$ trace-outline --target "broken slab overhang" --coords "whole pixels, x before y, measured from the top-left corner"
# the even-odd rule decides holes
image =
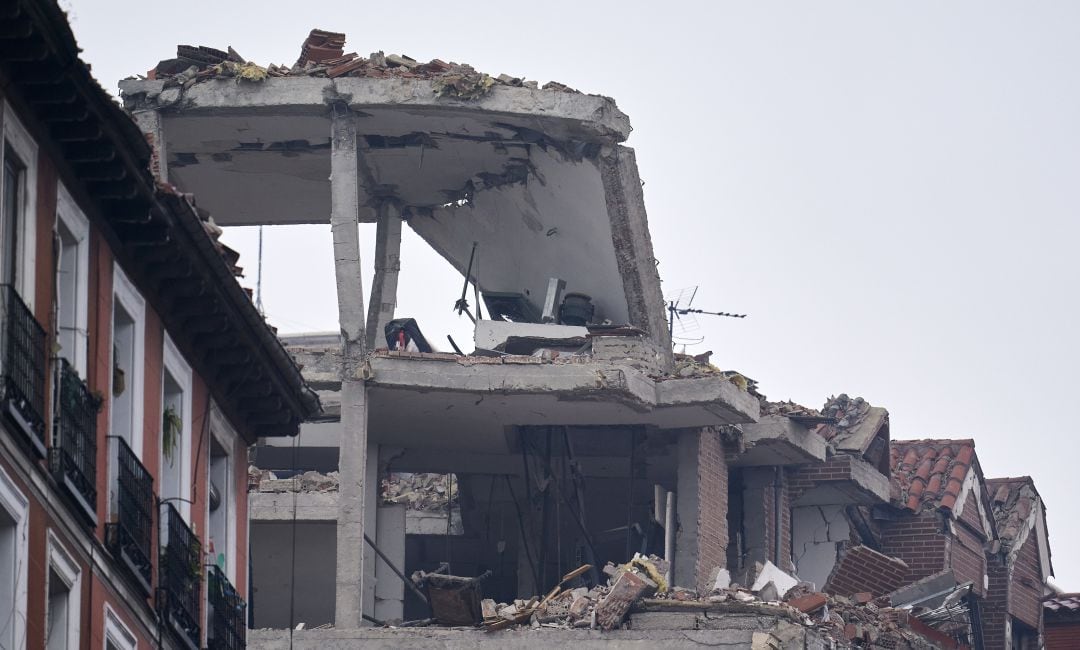
[[[127,81],[120,83],[128,110],[159,112],[169,181],[196,194],[222,225],[328,223],[330,212],[330,132],[334,111],[356,116],[360,220],[371,221],[388,205],[459,272],[466,273],[475,243],[479,262],[472,271],[483,293],[519,293],[539,308],[551,276],[566,279],[566,291],[592,296],[597,320],[638,326],[667,347],[662,301],[633,151],[619,145],[630,133],[629,119],[606,97],[499,85],[481,98],[466,100],[436,96],[432,80],[406,79],[296,77],[244,84],[228,78],[203,81],[188,88],[166,87],[163,81]]]
[[[5,97],[20,113],[42,149],[57,166],[60,177],[102,234],[123,266],[161,317],[175,341],[210,387],[211,393],[249,444],[258,436],[292,435],[301,420],[318,412],[318,399],[306,387],[297,368],[236,281],[229,263],[221,256],[198,214],[186,200],[165,188],[156,188],[149,166],[151,152],[142,133],[91,74],[88,66],[79,59],[79,50],[64,13],[55,1],[9,0],[1,4],[6,28],[0,36],[0,65]]]
[[[857,504],[871,505],[889,502],[890,488],[889,479],[866,461],[849,455],[839,455],[828,460],[829,469],[824,475],[814,476],[814,464],[800,469],[796,472],[806,471],[812,478],[812,486],[807,489],[793,502],[794,506]]]
[[[529,425],[650,425],[667,429],[701,427],[752,422],[757,418],[757,399],[725,378],[711,377],[657,381],[633,368],[607,363],[543,363],[532,357],[485,358],[386,352],[369,357],[368,406],[372,441],[402,446],[435,445],[439,441],[453,441],[455,448],[483,451],[500,450],[505,444],[505,427]]]
[[[763,416],[755,423],[742,425],[742,439],[746,450],[734,460],[734,465],[747,466],[797,465],[826,461],[827,445],[825,440],[806,426],[789,417],[778,415]]]

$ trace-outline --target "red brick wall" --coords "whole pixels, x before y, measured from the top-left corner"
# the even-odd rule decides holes
[[[956,534],[950,540],[949,551],[951,566],[958,581],[962,582],[969,580],[973,582],[973,592],[980,596],[985,596],[984,579],[986,572],[986,560],[984,548],[985,540],[958,521],[955,525]]]
[[[1006,622],[1008,615],[1008,574],[1002,553],[987,555],[987,568],[989,580],[989,587],[987,595],[982,604],[982,615],[984,642],[986,648],[1005,648],[1005,640]]]
[[[789,497],[792,502],[796,501],[804,492],[824,482],[846,481],[851,479],[851,457],[844,455],[838,455],[823,463],[801,466],[790,472]]]
[[[710,574],[715,568],[726,566],[726,551],[728,543],[727,517],[728,501],[728,471],[721,439],[719,433],[712,429],[703,429],[698,436],[698,452],[697,477],[699,510],[698,515],[698,554],[696,572],[699,591],[707,591]]]
[[[889,593],[905,584],[908,571],[908,567],[900,560],[890,557],[864,546],[855,546],[845,551],[833,571],[825,587],[825,591],[830,594],[848,596],[861,592],[869,592],[876,597]]]
[[[1020,548],[1012,567],[1010,584],[1009,605],[1009,613],[1037,630],[1040,626],[1042,611],[1042,580],[1039,547],[1034,529]]]
[[[882,553],[888,556],[900,558],[908,565],[907,581],[912,582],[941,571],[946,565],[946,534],[942,532],[942,516],[936,512],[926,512],[919,515],[901,514],[898,519],[880,522]]]
[[[1080,621],[1068,623],[1048,623],[1045,628],[1044,634],[1045,650],[1074,650],[1080,647]]]

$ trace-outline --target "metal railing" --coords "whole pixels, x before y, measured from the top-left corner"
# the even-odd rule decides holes
[[[121,437],[109,436],[109,444],[113,461],[110,467],[111,513],[110,522],[106,527],[107,540],[111,550],[123,560],[141,585],[146,595],[150,593],[152,566],[151,556],[152,546],[153,513],[156,499],[153,489],[153,478],[128,445]]]
[[[36,320],[13,286],[5,284],[0,286],[0,386],[4,410],[21,426],[38,455],[45,456],[45,422],[47,339],[45,331]]]
[[[208,650],[244,650],[246,646],[246,604],[218,566],[207,565],[208,587],[208,619],[209,625],[207,643]]]
[[[200,647],[201,639],[200,614],[201,588],[203,570],[201,542],[184,521],[178,510],[170,502],[161,505],[161,517],[162,527],[160,533],[161,552],[159,567],[159,583],[160,590],[159,607],[164,617],[181,639],[196,649]]]
[[[101,405],[101,399],[92,394],[75,370],[66,359],[60,358],[57,366],[55,412],[52,445],[50,449],[50,464],[56,480],[66,487],[81,507],[85,516],[96,525],[96,490],[97,415]]]

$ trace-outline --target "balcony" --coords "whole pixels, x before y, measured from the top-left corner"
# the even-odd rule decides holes
[[[50,450],[50,467],[57,482],[65,488],[79,508],[79,513],[93,526],[97,525],[96,506],[96,446],[97,416],[102,401],[92,394],[67,359],[58,359],[55,403],[56,407],[52,446]]]
[[[162,528],[160,532],[161,550],[159,569],[160,594],[159,609],[178,639],[194,650],[200,647],[201,639],[200,616],[201,586],[203,569],[201,543],[173,505],[165,502],[161,510]]]
[[[43,458],[46,454],[45,439],[45,403],[47,354],[46,333],[13,287],[9,285],[0,285],[0,407],[22,431],[33,451]]]
[[[110,467],[110,521],[106,527],[106,540],[110,550],[128,569],[146,595],[150,594],[152,569],[151,556],[151,538],[155,500],[152,477],[123,439],[109,436],[110,455],[113,461]]]
[[[209,624],[207,646],[207,650],[242,650],[246,648],[246,604],[228,580],[220,568],[210,564],[207,568],[208,582],[208,620]]]

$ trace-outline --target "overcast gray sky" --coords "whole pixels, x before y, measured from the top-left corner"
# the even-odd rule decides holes
[[[540,3],[475,2],[345,3],[106,0],[64,0],[86,58],[105,87],[174,55],[177,43],[233,48],[258,63],[293,63],[310,27],[347,32],[346,51],[397,53],[471,63],[480,71],[562,82],[584,91],[612,96],[630,117],[657,256],[666,293],[699,284],[697,307],[749,313],[747,320],[697,319],[704,341],[688,351],[714,350],[713,362],[756,378],[767,396],[819,407],[829,395],[847,391],[890,410],[893,438],[973,437],[986,476],[1032,475],[1047,504],[1058,585],[1080,591],[1080,557],[1072,550],[1080,529],[1076,496],[1078,427],[1069,417],[1078,400],[1080,263],[1074,249],[1080,236],[1080,81],[1080,2],[1052,2],[594,2],[550,0]],[[329,227],[266,229],[262,297],[271,320],[285,332],[337,330]],[[416,316],[431,341],[470,340],[470,328],[450,312],[461,281],[413,236],[406,236],[399,314]],[[255,233],[233,230],[227,240],[242,251],[251,287],[255,280]]]

